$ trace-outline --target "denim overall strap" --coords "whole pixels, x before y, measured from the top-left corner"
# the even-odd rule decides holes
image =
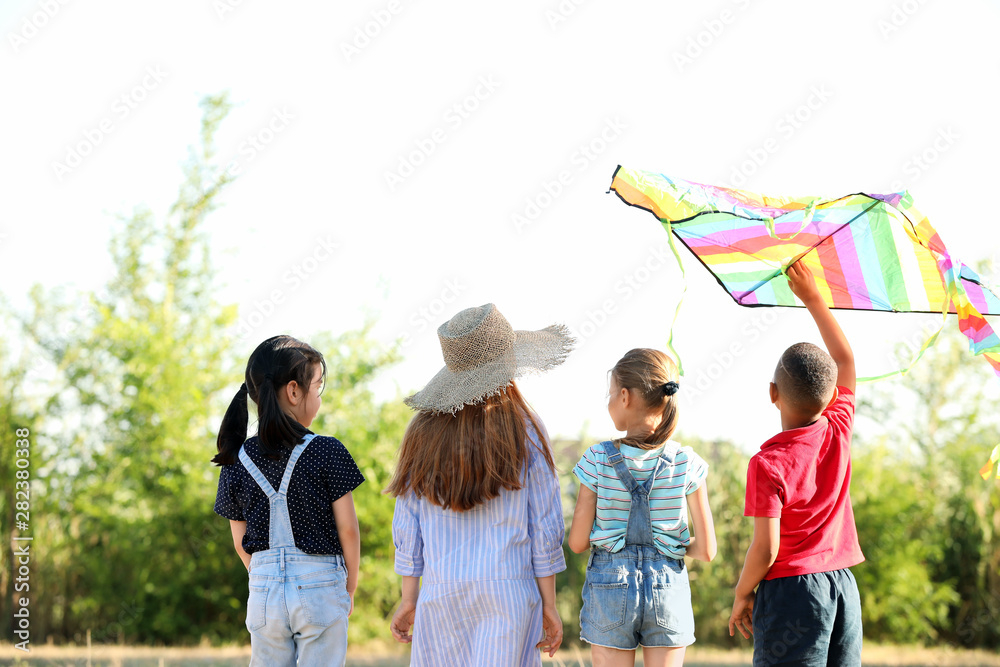
[[[609,440],[603,443],[609,464],[613,465],[618,478],[629,492],[631,496],[630,508],[626,536],[626,545],[655,546],[653,540],[649,501],[649,493],[655,478],[660,472],[665,462],[664,456],[657,457],[657,462],[647,479],[641,484],[637,483],[635,479],[625,464],[623,455],[614,446]]]
[[[315,434],[308,434],[303,438],[303,442],[293,448],[288,460],[278,492],[275,491],[266,478],[249,457],[244,448],[240,449],[240,459],[244,466],[264,493],[268,496],[270,505],[269,520],[269,549],[295,547],[287,504],[287,490],[293,470],[298,459]]]

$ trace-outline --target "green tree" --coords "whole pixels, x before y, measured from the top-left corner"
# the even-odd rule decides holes
[[[222,390],[227,386],[232,362],[224,333],[235,322],[236,308],[219,304],[213,296],[215,284],[203,227],[226,181],[212,178],[213,137],[229,106],[224,95],[203,101],[202,143],[186,163],[179,196],[161,223],[145,208],[136,209],[112,240],[110,251],[117,272],[103,293],[91,294],[82,308],[75,308],[38,288],[33,291],[34,311],[25,329],[48,353],[66,384],[50,406],[55,416],[46,426],[51,449],[48,461],[45,515],[49,530],[42,586],[53,607],[44,630],[67,639],[81,639],[83,631],[90,628],[98,641],[137,639],[172,641],[223,620],[238,624],[238,609],[228,604],[239,588],[233,577],[220,579],[203,562],[224,546],[225,527],[210,521],[212,502],[211,474],[203,464],[213,438]],[[56,335],[56,323],[71,317],[76,325],[67,335]]]
[[[218,469],[210,465],[218,425],[242,372],[245,356],[238,358],[232,336],[237,308],[215,300],[215,275],[205,234],[205,223],[227,181],[215,179],[213,139],[230,106],[224,95],[204,100],[201,143],[187,162],[178,198],[162,221],[142,207],[123,220],[109,247],[116,273],[107,288],[82,300],[36,287],[32,295],[34,309],[22,326],[51,362],[61,386],[47,402],[43,433],[46,451],[38,462],[44,489],[37,536],[46,547],[36,575],[39,589],[35,635],[82,642],[88,629],[96,642],[131,641],[182,644],[203,640],[245,642],[246,573],[234,551],[228,522],[213,513]],[[355,332],[316,335],[309,342],[325,353],[330,371],[322,411],[313,429],[339,437],[351,451],[368,481],[354,495],[363,534],[362,584],[351,626],[352,642],[385,636],[385,618],[395,605],[398,587],[392,575],[391,500],[382,495],[409,412],[400,400],[380,404],[369,387],[376,375],[399,359],[396,351],[381,349],[371,338],[369,326]]]
[[[745,647],[747,642],[738,633],[735,638],[728,635],[728,623],[734,599],[734,591],[753,532],[753,520],[743,515],[744,508],[747,468],[749,457],[728,441],[703,441],[686,436],[682,442],[693,447],[710,465],[706,482],[713,516],[718,547],[716,558],[710,563],[688,559],[693,605],[696,622],[696,635],[700,641],[717,645]]]
[[[976,473],[1000,437],[996,379],[984,361],[969,354],[966,340],[957,333],[947,333],[906,376],[864,388],[858,412],[871,418],[861,426],[858,439],[865,449],[855,457],[853,494],[862,546],[868,561],[855,569],[863,597],[866,633],[879,641],[911,642],[914,638],[970,646],[997,647],[1000,643],[1000,527],[1000,484],[982,480]]]

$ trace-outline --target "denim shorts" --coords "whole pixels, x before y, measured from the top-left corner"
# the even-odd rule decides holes
[[[848,568],[834,571],[762,580],[757,591],[752,614],[754,642],[753,667],[771,667],[779,665],[802,667],[834,665],[838,667],[861,667],[862,631],[860,598],[855,579]]]
[[[277,548],[253,554],[251,560],[246,624],[251,636],[251,666],[256,667],[286,667],[298,664],[344,666],[346,658],[348,619],[350,597],[346,589],[346,569],[342,556],[320,556],[305,554],[295,548]]]
[[[625,546],[619,552],[613,553],[593,548],[588,564],[583,592],[583,605],[580,618],[582,640],[591,644],[623,650],[634,650],[640,647],[681,647],[694,643],[694,622],[688,576],[684,561],[667,556],[650,546]]]

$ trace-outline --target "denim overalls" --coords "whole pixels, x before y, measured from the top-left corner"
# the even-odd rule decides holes
[[[270,500],[269,550],[252,554],[250,564],[248,609],[246,623],[252,638],[251,666],[280,667],[295,665],[344,665],[346,658],[348,618],[350,599],[346,589],[346,570],[342,555],[309,555],[295,546],[287,504],[287,491],[296,462],[314,436],[310,434],[292,450],[279,488],[276,492],[242,447],[239,454],[240,461]]]
[[[624,650],[634,650],[640,645],[648,647],[667,647],[686,646],[694,642],[694,622],[687,571],[683,560],[670,557],[660,552],[654,544],[650,513],[649,494],[655,479],[665,467],[674,465],[674,453],[665,447],[649,477],[642,484],[638,484],[625,464],[623,454],[609,441],[602,443],[608,458],[623,486],[631,495],[630,508],[624,548],[614,553],[592,547],[583,592],[583,606],[581,612],[581,639],[592,644]]]

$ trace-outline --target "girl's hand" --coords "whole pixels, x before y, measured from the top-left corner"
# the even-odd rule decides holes
[[[563,638],[563,627],[561,619],[555,607],[553,606],[543,606],[543,629],[545,633],[544,639],[535,646],[544,652],[548,652],[549,657],[553,657],[560,646]]]
[[[349,592],[350,604],[348,615],[349,618],[353,612],[354,606],[354,601],[355,593],[353,592]]]
[[[390,627],[393,636],[399,643],[412,643],[412,630],[414,623],[415,612],[416,606],[415,602],[403,600],[393,616]]]

